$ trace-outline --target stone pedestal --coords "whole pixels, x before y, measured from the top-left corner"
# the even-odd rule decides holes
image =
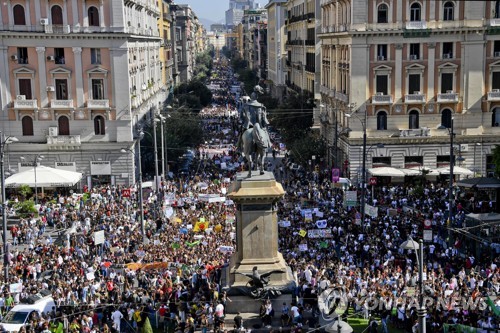
[[[251,274],[253,267],[257,267],[260,274],[275,270],[280,270],[284,273],[275,273],[270,276],[270,281],[267,287],[274,287],[281,288],[294,283],[293,275],[278,250],[277,202],[282,198],[285,193],[280,183],[276,182],[272,173],[266,172],[262,175],[254,175],[248,179],[246,171],[238,174],[229,192],[228,196],[237,206],[236,221],[236,251],[231,258],[228,275],[229,287],[245,287],[250,279],[238,273],[244,273]]]

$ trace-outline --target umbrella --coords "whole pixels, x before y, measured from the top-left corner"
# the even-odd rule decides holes
[[[473,175],[474,173],[474,172],[466,168],[461,167],[457,166],[454,166],[453,169],[453,174],[458,175]],[[450,168],[448,167],[438,168],[437,171],[441,174],[450,174]]]
[[[424,171],[427,172],[426,176],[437,176],[440,174],[436,169],[432,169],[424,167],[414,167],[409,169],[410,170],[414,170],[418,171],[419,175],[421,175],[423,170]]]
[[[6,187],[18,187],[22,185],[27,185],[31,187],[37,186],[38,187],[69,187],[74,185],[80,181],[82,177],[82,173],[59,169],[52,168],[44,166],[36,166],[38,167],[21,172],[15,174],[7,178],[5,182]]]
[[[335,321],[325,327],[325,331],[331,333],[349,333],[353,332],[353,328],[346,322],[341,320],[340,321],[336,320]]]
[[[379,176],[400,177],[404,177],[405,173],[399,169],[391,167],[382,167],[378,168],[372,168],[368,169],[368,171],[371,175],[375,176]]]

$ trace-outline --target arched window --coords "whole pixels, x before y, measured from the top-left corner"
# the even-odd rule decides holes
[[[26,20],[24,7],[23,6],[18,4],[13,7],[13,13],[14,21],[14,25],[26,25]]]
[[[51,7],[51,20],[53,25],[63,25],[63,15],[61,6],[55,5]]]
[[[377,113],[377,130],[387,130],[387,114],[385,111],[381,111]]]
[[[22,135],[25,136],[32,136],[34,135],[33,124],[33,119],[29,116],[24,116],[22,119]]]
[[[420,3],[416,2],[410,6],[410,21],[421,21],[421,7]]]
[[[443,20],[446,21],[453,21],[454,19],[454,4],[450,1],[449,1],[445,3],[443,7]]]
[[[69,120],[70,119],[66,116],[60,116],[58,119],[58,131],[59,135],[70,135]]]
[[[415,110],[413,110],[409,112],[409,129],[418,129],[419,127],[419,112]]]
[[[377,21],[379,23],[388,23],[388,5],[383,3],[378,6]]]
[[[494,17],[495,18],[500,18],[500,0],[498,0],[495,2]]]
[[[104,117],[99,115],[94,118],[94,129],[95,135],[105,135],[105,121]]]
[[[449,109],[443,109],[441,115],[441,126],[445,127],[446,128],[451,128],[452,124],[452,111]]]
[[[500,125],[500,108],[498,107],[497,107],[493,109],[492,114],[492,126],[495,127],[499,127]]]
[[[99,20],[99,13],[97,8],[93,6],[92,6],[88,8],[88,16],[89,26],[96,26],[98,27],[100,25]]]

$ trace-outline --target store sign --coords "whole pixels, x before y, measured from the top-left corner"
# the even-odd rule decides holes
[[[91,161],[90,163],[90,167],[91,175],[111,175],[111,165],[110,161]]]
[[[32,170],[34,167],[35,166],[34,163],[30,162],[21,162],[23,163],[18,163],[18,166],[19,172],[23,172],[28,170]],[[36,166],[40,166],[40,165],[39,161]]]
[[[55,162],[55,168],[57,169],[69,171],[76,172],[76,162]]]

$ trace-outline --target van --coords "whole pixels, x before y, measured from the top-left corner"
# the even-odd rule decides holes
[[[351,187],[352,185],[351,180],[347,178],[344,178],[340,177],[338,181],[338,182],[333,183],[333,187],[337,188],[341,188],[345,190]]]
[[[49,313],[56,305],[49,291],[44,291],[41,293],[32,295],[27,298],[22,300],[22,303],[16,305],[6,314],[1,322],[1,324],[7,332],[13,332],[20,331],[21,327],[27,324],[35,311],[39,316],[43,313]]]

